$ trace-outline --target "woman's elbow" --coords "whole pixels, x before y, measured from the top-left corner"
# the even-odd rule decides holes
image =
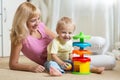
[[[14,70],[16,69],[16,64],[14,63],[9,63],[9,69]]]

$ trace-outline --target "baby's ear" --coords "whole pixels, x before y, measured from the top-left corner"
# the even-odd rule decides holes
[[[57,28],[56,31],[57,35],[59,32],[59,30]]]

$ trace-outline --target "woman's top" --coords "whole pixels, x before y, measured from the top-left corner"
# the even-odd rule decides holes
[[[39,39],[32,36],[31,35],[27,36],[27,37],[23,42],[23,44],[22,53],[27,57],[33,61],[41,65],[45,65],[44,64],[47,59],[47,48],[48,44],[52,41],[52,37],[51,39],[45,32],[45,27],[44,23],[40,23],[38,27],[38,31],[41,35],[42,37]]]

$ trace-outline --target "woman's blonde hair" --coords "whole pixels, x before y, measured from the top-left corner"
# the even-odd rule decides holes
[[[75,29],[75,25],[72,20],[71,18],[67,17],[62,17],[58,22],[57,24],[56,31],[58,34],[58,31],[62,29],[62,28],[67,26],[72,27],[70,26],[74,27],[74,31]]]
[[[26,38],[26,37],[29,33],[29,31],[27,27],[27,21],[32,18],[36,16],[36,15],[40,15],[40,10],[35,6],[29,2],[23,2],[18,8],[15,14],[13,21],[11,32],[10,36],[11,38],[11,43],[15,44],[15,45],[19,43],[24,39]]]

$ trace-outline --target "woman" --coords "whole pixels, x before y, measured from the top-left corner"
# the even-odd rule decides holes
[[[46,69],[43,66],[43,65],[47,58],[47,46],[49,43],[56,35],[52,32],[46,27],[45,27],[44,23],[40,21],[41,13],[40,15],[40,10],[34,6],[34,5],[29,2],[23,2],[18,8],[15,14],[12,26],[11,33],[11,52],[10,59],[9,63],[10,69],[18,70],[22,70],[36,72],[42,72]],[[27,57],[38,64],[39,65],[31,65],[21,64],[18,62],[21,50],[26,57]]]

